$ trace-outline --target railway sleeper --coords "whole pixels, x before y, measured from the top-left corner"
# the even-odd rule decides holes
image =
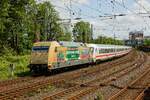
[[[144,89],[148,86],[128,86],[128,89]]]
[[[109,84],[109,86],[119,89],[123,89],[124,87],[113,84]]]

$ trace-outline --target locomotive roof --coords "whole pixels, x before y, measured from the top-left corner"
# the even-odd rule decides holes
[[[54,42],[62,46],[69,47],[75,47],[86,46],[84,43],[80,42],[76,42],[62,41],[57,42],[59,41],[40,41],[42,42],[38,42],[34,43],[34,46],[49,46],[53,43],[51,42]]]
[[[76,42],[62,41],[56,42],[58,41],[41,41],[43,42],[38,42],[34,43],[33,47],[34,46],[51,46],[52,42],[54,42],[62,46],[69,47],[77,47],[84,46],[98,48],[132,48],[128,46],[118,45],[113,45],[99,44],[87,44],[80,42]]]
[[[45,41],[41,42],[37,42],[32,45],[34,46],[50,46],[51,44],[51,42],[48,42]]]
[[[74,42],[64,41],[60,41],[59,44],[66,47],[75,47],[86,46],[84,43],[80,42]]]
[[[48,46],[55,45],[59,45],[57,41],[39,41],[41,42],[37,42],[32,45],[34,46]]]

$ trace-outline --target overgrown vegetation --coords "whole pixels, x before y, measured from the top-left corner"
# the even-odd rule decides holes
[[[104,100],[104,97],[103,96],[99,91],[94,99],[95,100]]]
[[[14,78],[19,76],[23,76],[29,73],[29,69],[27,67],[29,63],[29,61],[30,55],[20,55],[16,56],[12,50],[7,50],[9,49],[5,48],[5,52],[3,52],[4,54],[2,55],[1,53],[0,60],[0,80],[3,79],[3,80],[5,79]],[[14,66],[14,71],[13,69],[14,74],[12,77],[10,66],[10,64],[13,64]]]

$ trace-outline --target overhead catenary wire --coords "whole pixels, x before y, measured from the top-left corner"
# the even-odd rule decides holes
[[[134,0],[136,4],[143,8],[145,10],[147,14],[150,14],[148,10],[140,3],[136,0]],[[146,26],[150,27],[148,23],[144,18],[143,16],[143,21],[148,25]],[[140,11],[139,12],[140,14]]]
[[[147,26],[150,28],[149,24],[146,22],[143,16],[140,16],[140,14],[133,11],[128,8],[129,7],[124,6],[120,3],[114,0],[115,3],[126,9],[136,15],[142,18]]]
[[[76,12],[76,11],[66,7],[67,8],[63,7],[62,7],[58,5],[53,4],[54,7],[62,9],[66,11],[70,11],[70,9],[72,13],[78,14],[78,12]],[[99,18],[99,16],[91,16],[87,14],[81,13],[81,15],[85,16],[85,17],[81,19],[94,18]]]
[[[91,6],[84,4],[81,5],[83,6],[96,12],[101,13],[101,11],[99,9],[91,7]],[[82,4],[77,1],[72,0],[72,2],[74,2],[76,4],[80,5]]]
[[[87,19],[87,18],[91,18],[91,19],[94,18],[95,19],[95,18],[101,18],[102,17],[103,19],[100,20],[107,20],[107,19],[112,19],[112,18],[105,18],[105,17],[112,17],[113,15],[112,14],[106,14],[106,13],[103,13],[103,15],[101,15],[99,12],[102,12],[99,10],[95,8],[93,8],[85,4],[82,5],[85,6],[86,8],[91,9],[92,11],[98,12],[99,14],[97,16],[92,16],[88,14],[85,14],[83,12],[80,15],[85,16],[84,18],[81,19]],[[72,9],[71,9],[68,7],[65,8],[58,5],[54,5],[56,7],[61,9],[63,9],[67,11],[69,11],[69,12],[72,11],[72,13],[78,14],[78,12]],[[75,2],[76,4],[81,4],[79,2],[76,1],[73,1],[73,0],[72,1]],[[104,16],[104,15],[109,15],[109,16]],[[122,14],[122,15],[126,15],[126,14]],[[120,15],[118,15],[119,17]],[[79,8],[81,10],[80,8]],[[107,1],[107,0],[106,0]],[[117,16],[117,15],[116,15]],[[105,19],[104,18],[105,18]]]

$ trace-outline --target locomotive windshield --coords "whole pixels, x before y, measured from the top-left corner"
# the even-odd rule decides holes
[[[33,52],[48,52],[49,48],[48,46],[34,46],[32,49]]]

